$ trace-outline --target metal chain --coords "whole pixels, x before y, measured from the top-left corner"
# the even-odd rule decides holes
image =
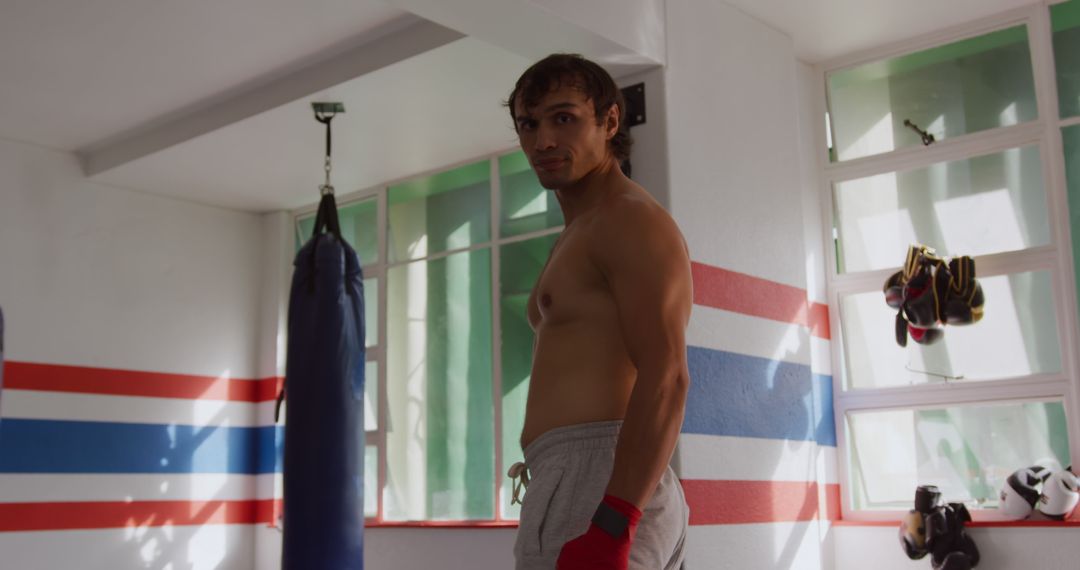
[[[329,155],[325,157],[325,163],[324,167],[325,173],[325,183],[320,188],[321,194],[334,194],[334,189],[330,181],[332,165],[331,164],[331,158]]]

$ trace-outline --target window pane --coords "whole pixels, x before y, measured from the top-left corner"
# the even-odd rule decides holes
[[[388,479],[383,500],[386,520],[443,520],[488,519],[494,518],[494,410],[492,376],[492,313],[490,249],[458,253],[438,260],[416,262],[389,269],[387,368],[387,395],[390,415],[386,418]]]
[[[418,259],[440,252],[463,248],[490,240],[490,161],[484,161],[390,187],[389,192],[389,249],[392,262]]]
[[[939,140],[1032,120],[1038,117],[1026,26],[1019,26],[927,50],[867,64],[830,74],[827,79],[834,141],[839,160],[847,160],[881,153],[922,143],[920,135],[903,124],[907,119]]]
[[[1062,118],[1080,115],[1080,0],[1073,0],[1051,6],[1054,54],[1059,97],[1060,114]]]
[[[378,262],[377,200],[373,198],[338,207],[339,221],[343,236],[357,252],[362,265],[366,266]],[[314,226],[316,214],[312,213],[301,217],[297,221],[297,227],[296,246],[297,250],[310,239]]]
[[[365,431],[376,431],[378,428],[378,361],[370,360],[365,363],[365,398],[364,405]]]
[[[1076,284],[1080,288],[1080,125],[1066,128],[1062,130],[1066,170],[1067,190],[1074,261],[1074,270],[1076,274]]]
[[[845,387],[858,389],[892,387],[941,381],[945,377],[962,377],[964,381],[989,380],[1061,371],[1061,359],[1050,273],[1042,271],[979,278],[986,300],[984,318],[973,325],[945,327],[944,338],[932,345],[921,345],[909,340],[907,348],[897,346],[894,331],[895,310],[886,305],[884,296],[880,291],[844,296],[841,302],[843,349],[846,366]]]
[[[532,289],[558,236],[552,235],[500,247],[500,277],[502,381],[503,461],[504,471],[516,462],[524,461],[519,439],[524,426],[525,407],[532,365],[532,355],[534,334],[527,318],[527,302]],[[512,493],[511,480],[502,477],[500,492],[501,512],[503,517],[513,520],[519,517],[520,505],[510,505]]]
[[[378,446],[368,445],[365,448],[364,495],[364,513],[365,517],[373,517],[377,516],[378,508],[377,496],[378,480]]]
[[[357,252],[362,265],[367,265],[379,262],[378,260],[377,199],[370,199],[358,202],[339,207],[339,221],[343,237],[352,245]]]
[[[556,227],[563,226],[564,221],[561,209],[553,191],[542,188],[523,151],[499,157],[501,214],[500,233],[502,237],[514,236]]]
[[[940,255],[981,255],[1018,250],[1050,244],[1048,216],[1038,147],[1030,146],[974,158],[940,163],[914,170],[879,175],[836,184],[834,189],[838,268],[841,273],[902,267],[910,243],[921,243],[935,248]]]
[[[363,280],[364,296],[365,322],[365,347],[371,347],[379,345],[379,328],[378,324],[379,308],[379,301],[378,278],[372,277]]]
[[[982,508],[996,508],[1000,488],[1008,476],[1017,469],[1037,464],[1059,469],[1069,465],[1069,448],[1064,409],[1060,402],[1044,402],[970,406],[923,410],[880,411],[848,414],[852,481],[852,504],[855,509],[911,509],[916,486],[927,484],[937,485],[948,502],[972,501]]]

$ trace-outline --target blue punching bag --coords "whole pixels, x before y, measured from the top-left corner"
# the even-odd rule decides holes
[[[283,570],[363,570],[363,453],[365,441],[363,410],[365,350],[364,300],[361,266],[356,252],[341,238],[334,195],[328,192],[321,199],[313,236],[296,255],[288,315],[288,338],[285,391],[287,397],[284,454],[284,505]]]

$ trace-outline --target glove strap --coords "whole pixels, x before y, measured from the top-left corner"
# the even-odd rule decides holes
[[[592,523],[615,539],[621,539],[625,534],[630,526],[637,523],[641,516],[641,512],[634,505],[608,494],[599,505],[592,519]]]

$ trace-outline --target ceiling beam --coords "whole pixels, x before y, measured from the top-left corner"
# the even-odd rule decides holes
[[[554,52],[580,53],[602,65],[616,78],[662,65],[665,60],[665,4],[662,0],[533,0],[386,0],[392,5],[534,61]]]
[[[462,33],[427,20],[409,17],[379,37],[326,57],[300,69],[272,79],[257,81],[220,96],[201,102],[130,131],[93,144],[75,153],[80,157],[86,176],[93,176],[261,113],[442,46],[465,37]]]

